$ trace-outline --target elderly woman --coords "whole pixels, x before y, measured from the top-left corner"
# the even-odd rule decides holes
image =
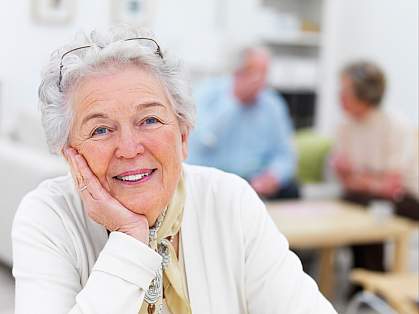
[[[347,120],[340,125],[335,149],[334,168],[344,188],[344,200],[367,206],[373,200],[381,199],[392,203],[397,214],[418,220],[419,214],[418,147],[417,133],[410,129],[399,119],[380,108],[386,90],[386,79],[383,70],[377,65],[371,62],[364,61],[352,62],[344,67],[341,73],[341,104]],[[383,243],[378,243],[353,247],[354,259],[354,267],[360,267],[378,271],[384,271]]]
[[[181,164],[187,154],[188,135],[193,125],[194,108],[181,75],[179,63],[168,54],[163,53],[153,37],[138,30],[120,27],[103,34],[94,32],[58,50],[53,54],[44,74],[39,92],[44,126],[51,150],[64,154],[73,174],[46,181],[24,198],[18,210],[13,227],[14,261],[14,275],[16,279],[16,313],[169,313],[176,314],[199,313],[287,313],[336,313],[319,292],[314,281],[303,272],[299,260],[288,248],[288,243],[275,227],[258,197],[245,181],[236,176],[214,169]]]

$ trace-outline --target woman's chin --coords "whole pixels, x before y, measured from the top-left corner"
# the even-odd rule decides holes
[[[132,212],[139,215],[144,215],[147,219],[148,223],[150,227],[154,225],[155,222],[160,214],[162,210],[157,204],[153,204],[153,202],[143,202],[145,201],[131,202],[133,201],[125,202],[121,201],[122,204],[128,209]],[[141,206],[138,205],[141,204]]]
[[[137,214],[146,216],[150,227],[153,226],[156,220],[166,206],[169,201],[167,195],[160,193],[152,193],[148,192],[143,193],[135,192],[129,189],[129,192],[125,191],[115,191],[113,194],[111,191],[111,195],[118,200],[121,204],[132,212]]]

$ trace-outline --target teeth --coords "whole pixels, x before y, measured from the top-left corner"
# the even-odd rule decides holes
[[[148,173],[145,173],[141,174],[134,175],[122,176],[118,176],[117,178],[124,181],[137,181],[142,179],[143,178],[148,176],[150,174]]]

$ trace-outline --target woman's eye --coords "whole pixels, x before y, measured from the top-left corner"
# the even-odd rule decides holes
[[[159,121],[157,118],[153,117],[149,117],[148,119],[147,117],[144,121],[144,124],[148,125],[152,125],[160,122]]]
[[[93,131],[92,136],[103,135],[107,135],[105,134],[109,133],[109,129],[105,127],[101,127],[97,128]]]

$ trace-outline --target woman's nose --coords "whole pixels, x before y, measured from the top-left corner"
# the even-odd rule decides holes
[[[120,135],[119,140],[117,144],[117,148],[115,153],[117,158],[133,158],[144,153],[144,147],[141,139],[139,135],[134,132],[130,130],[124,130]]]

